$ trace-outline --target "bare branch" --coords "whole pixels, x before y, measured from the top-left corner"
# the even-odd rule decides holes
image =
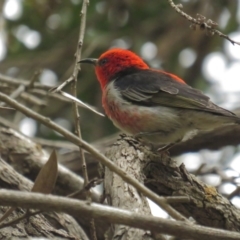
[[[56,93],[63,89],[63,88],[74,80],[73,76],[70,77],[57,87],[51,88],[49,91],[53,93]]]
[[[35,96],[34,95],[27,92],[22,92],[21,97],[23,99],[35,105],[42,107],[47,106],[47,102],[46,101]]]
[[[89,1],[87,0],[83,0],[82,8],[81,13],[81,20],[79,37],[77,49],[76,54],[76,59],[74,68],[73,73],[73,79],[74,79],[72,87],[73,96],[76,98],[77,96],[77,80],[78,74],[80,70],[80,67],[78,63],[81,58],[81,53],[83,42],[85,32],[86,24],[86,20],[87,8]],[[80,123],[80,115],[78,110],[78,106],[76,102],[73,102],[75,124],[75,128],[76,134],[79,138],[80,139],[82,139]],[[87,167],[83,149],[79,146],[80,157],[83,171],[84,183],[86,185],[87,185],[89,181],[88,176]],[[91,200],[91,198],[89,195],[89,200]]]
[[[1,74],[0,73],[0,78],[1,82],[5,83],[9,85],[15,86],[19,86],[20,84],[26,86],[24,87],[29,87],[30,81],[16,78],[11,77]],[[36,81],[33,85],[35,86],[33,87],[36,87],[40,89],[46,90],[50,90],[51,88],[51,87],[44,85],[40,83],[36,83]]]
[[[21,96],[21,93],[25,91],[25,86],[23,85],[19,85],[17,89],[9,95],[11,96],[9,97],[16,99],[20,94]]]
[[[83,231],[77,222],[71,217],[69,215],[63,214],[50,213],[45,212],[37,216],[32,217],[17,226],[13,226],[9,227],[5,226],[6,229],[0,230],[0,239],[12,238],[18,238],[19,235],[26,238],[29,235],[33,236],[58,237],[66,239],[72,239],[73,236],[81,236]],[[0,189],[6,188],[11,189],[18,190],[18,192],[23,191],[28,191],[32,188],[33,184],[30,180],[24,177],[17,172],[9,165],[2,159],[0,157]],[[22,209],[12,206],[17,209],[9,216],[8,221],[15,220],[23,215],[25,211]],[[1,216],[6,212],[6,208],[1,205],[0,210],[0,214]],[[82,220],[81,225],[85,224]],[[47,219],[52,219],[48,222]],[[3,141],[2,137],[0,142]]]
[[[161,196],[188,196],[191,200],[188,204],[177,202],[170,205],[172,206],[186,217],[192,217],[198,223],[202,225],[222,229],[240,231],[240,209],[238,209],[227,199],[217,192],[216,188],[206,184],[193,175],[188,172],[182,163],[179,167],[179,163],[168,157],[164,157],[160,159],[149,152],[149,154],[145,153],[149,159],[144,158],[145,164],[143,171],[145,175],[145,185]]]
[[[0,190],[0,204],[4,206],[17,206],[25,208],[29,208],[50,211],[55,211],[64,212],[76,216],[80,214],[104,221],[110,222],[116,224],[123,224],[138,228],[145,229],[155,232],[162,232],[162,233],[184,238],[191,238],[199,240],[205,239],[218,240],[240,240],[240,234],[236,232],[232,232],[223,230],[204,227],[189,224],[179,221],[174,221],[150,216],[146,216],[115,208],[101,205],[67,198],[41,194],[37,193],[21,192],[18,191]]]
[[[99,112],[94,108],[96,107],[92,107],[78,99],[76,96],[73,96],[65,92],[61,91],[59,91],[60,94],[65,97],[72,100],[72,102],[78,106],[80,106],[89,110],[100,116],[104,117],[105,115]]]
[[[76,53],[76,58],[73,73],[72,93],[75,98],[77,98],[77,79],[80,69],[80,65],[77,63],[80,61],[81,57],[82,47],[85,33],[86,23],[87,9],[89,2],[89,0],[83,0],[81,12],[80,14],[81,18],[80,29],[78,43]],[[80,116],[78,108],[78,105],[76,101],[73,101],[73,108],[75,124],[75,128],[76,134],[79,138],[80,139],[82,139],[81,127],[80,120]],[[79,146],[80,159],[81,163],[84,181],[84,185],[86,186],[89,184],[89,180],[86,161],[85,159],[84,150]],[[93,240],[97,240],[95,224],[94,219],[90,219],[90,228],[91,239]],[[88,201],[92,201],[91,195],[89,191],[87,191],[86,194],[86,198]]]
[[[39,77],[42,71],[40,70],[36,71],[35,71],[31,79],[27,88],[29,89],[34,87],[34,83]]]
[[[0,127],[0,143],[1,155],[4,160],[15,167],[18,171],[20,173],[33,181],[34,181],[36,177],[42,166],[46,163],[48,156],[45,151],[29,138],[24,136],[20,133],[15,131],[12,129],[7,129]],[[59,163],[58,170],[58,176],[55,191],[57,194],[61,194],[67,195],[78,190],[83,188],[84,183],[83,179],[67,169],[60,164]],[[93,201],[98,202],[100,198],[100,193],[92,189],[91,192]],[[84,199],[85,195],[82,196]]]
[[[26,212],[20,217],[15,218],[11,220],[6,223],[4,223],[0,224],[0,229],[2,229],[6,227],[13,226],[13,225],[18,223],[22,220],[27,218],[31,216],[34,216],[38,214],[43,213],[43,211],[39,211],[31,212],[28,211]]]
[[[128,183],[132,185],[141,192],[147,197],[160,206],[174,218],[180,220],[187,220],[182,218],[182,215],[178,214],[172,207],[168,205],[165,199],[158,196],[151,191],[142,184],[141,184],[135,179],[127,175],[124,171],[119,168],[103,155],[96,149],[86,142],[60,126],[55,123],[48,118],[44,117],[21,104],[17,102],[13,99],[9,98],[6,94],[0,93],[0,100],[4,101],[9,105],[15,108],[26,115],[38,121],[56,131],[61,134],[65,137],[70,141],[74,143],[78,146],[81,147],[93,155],[98,160],[104,165],[121,177]]]
[[[146,197],[140,192],[135,188],[128,184],[120,177],[105,167],[102,172],[104,176],[104,194],[106,198],[108,205],[122,209],[124,209],[147,216],[151,216],[151,210]],[[112,160],[114,164],[126,172],[130,176],[138,180],[143,185],[145,177],[142,173],[142,162],[144,162],[145,157],[144,153],[140,154],[138,149],[130,146],[126,140],[119,145],[117,141],[113,146],[108,148],[105,154],[108,158]],[[141,229],[132,228],[128,226],[124,225],[116,225],[111,224],[108,229],[106,234],[109,239],[114,239],[121,235],[122,239],[153,240],[152,236],[148,232]]]
[[[197,25],[198,27],[199,25],[200,29],[205,30],[207,35],[210,36],[214,36],[212,35],[216,34],[221,37],[226,39],[232,43],[233,45],[235,44],[240,45],[240,43],[235,41],[231,39],[226,35],[219,31],[220,30],[215,29],[218,24],[214,22],[214,21],[210,19],[205,19],[207,18],[203,16],[199,14],[198,13],[196,18],[194,18],[187,14],[179,8],[183,8],[182,4],[175,5],[173,1],[172,0],[168,0],[169,3],[172,8],[178,13],[185,18],[190,22],[191,22],[191,26],[190,24],[191,29],[195,30]]]

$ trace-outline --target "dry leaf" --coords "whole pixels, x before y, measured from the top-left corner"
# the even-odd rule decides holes
[[[31,191],[33,192],[37,192],[47,194],[51,193],[55,185],[56,180],[58,172],[58,167],[57,156],[55,151],[54,149],[50,156],[48,161],[46,163],[42,168],[39,173],[35,181],[35,182]]]
[[[55,185],[56,180],[58,172],[58,167],[57,156],[55,150],[54,150],[46,163],[42,168],[39,173],[32,188],[31,192],[37,192],[47,194],[51,193]],[[4,221],[16,208],[14,207],[12,207],[8,209],[0,219],[0,222]]]

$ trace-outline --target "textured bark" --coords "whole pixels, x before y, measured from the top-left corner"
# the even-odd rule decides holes
[[[178,204],[173,205],[177,210],[187,217],[192,217],[201,225],[240,232],[240,209],[238,209],[230,203],[228,199],[224,198],[221,194],[218,193],[214,187],[207,185],[200,181],[193,175],[187,172],[184,165],[182,163],[179,167],[176,162],[168,156],[164,156],[160,158],[157,156],[155,157],[151,155],[151,159],[144,169],[144,172],[146,176],[145,184],[157,194],[163,196],[187,196],[192,199],[190,203]]]
[[[105,168],[104,184],[105,194],[108,204],[112,206],[117,207],[121,209],[126,209],[132,211],[136,213],[140,213],[146,215],[151,215],[151,211],[148,204],[147,199],[132,186],[123,181],[124,180],[107,168]],[[136,141],[132,139],[128,141],[122,141],[120,146],[118,142],[108,149],[105,155],[115,163],[119,167],[123,170],[129,175],[138,180],[142,183],[144,182],[144,177],[142,173],[142,164],[138,164],[144,161],[144,155],[139,151],[130,145],[132,141]],[[108,231],[107,235],[108,235],[107,239],[132,240],[137,239],[141,240],[142,239],[148,240],[153,239],[152,238],[147,231],[126,226],[122,225],[112,225]]]
[[[13,167],[17,172],[26,177],[34,181],[37,175],[41,168],[45,163],[49,156],[47,152],[43,150],[41,146],[35,143],[30,139],[26,137],[12,129],[0,128],[0,150],[1,156],[3,160]],[[54,193],[66,196],[70,193],[83,189],[83,179],[59,164],[58,171],[59,169],[55,190],[54,188]],[[100,221],[96,223],[97,229],[98,237],[101,238],[109,225],[104,222]],[[78,216],[77,220],[84,228],[88,233],[89,227],[89,219],[85,218],[85,216]],[[98,201],[100,196],[96,192],[92,191],[93,201]],[[86,197],[82,194],[81,199],[83,199]],[[13,188],[9,187],[11,189],[16,189],[14,185]],[[24,188],[24,184],[22,187]]]
[[[126,163],[126,159],[130,166],[133,166],[137,169],[142,169],[145,176],[144,181],[146,186],[147,186],[156,193],[161,196],[186,196],[191,199],[191,203],[177,203],[172,206],[185,216],[188,217],[192,217],[201,225],[236,231],[240,231],[240,210],[235,207],[225,198],[217,192],[215,188],[205,184],[197,179],[194,175],[188,173],[183,164],[178,167],[177,163],[166,154],[161,155],[157,153],[152,152],[150,148],[142,145],[129,137],[123,137],[116,142],[108,151],[114,159],[116,158],[123,167]],[[136,154],[132,155],[134,151]]]
[[[183,204],[175,204],[174,207],[187,217],[191,216],[200,224],[211,227],[217,227],[223,229],[239,231],[240,223],[239,219],[240,211],[231,205],[229,201],[216,192],[215,188],[208,186],[197,180],[197,178],[187,172],[183,166],[178,167],[175,161],[165,155],[161,156],[153,152],[147,147],[127,136],[125,139],[121,139],[108,149],[107,153],[111,154],[113,158],[122,167],[126,167],[135,178],[137,177],[141,182],[144,179],[146,185],[161,196],[188,196],[193,200],[189,203]],[[38,144],[33,143],[30,139],[26,138],[12,130],[8,129],[0,128],[0,151],[3,158],[22,174],[22,173],[35,179],[36,175],[40,168],[46,160],[47,156]],[[120,186],[116,189],[109,190],[110,196],[117,197],[114,204],[120,206],[126,205],[129,209],[131,205],[131,210],[137,208],[137,204],[141,205],[137,200],[142,201],[144,208],[146,205],[146,201],[141,199],[142,196],[131,187],[119,181],[112,175],[114,181],[110,180],[105,183],[109,187],[114,186],[115,182]],[[1,187],[6,188],[25,190],[25,184],[20,184],[13,181],[17,174],[10,174],[12,181],[6,185],[4,178],[8,175],[4,168],[1,174],[3,180],[0,180]],[[59,177],[63,179],[61,184],[58,184],[59,188],[59,192],[64,193],[68,187],[75,190],[81,188],[75,184],[71,185],[72,180],[68,180],[69,172],[64,177],[64,170]],[[132,229],[118,227],[114,229],[117,234],[117,239],[124,236],[133,236]],[[96,222],[97,232],[101,237],[108,224],[104,222]],[[127,193],[128,198],[132,196],[132,200],[127,199],[134,205],[127,204],[121,198],[123,193]],[[78,221],[88,227],[88,221],[81,215]],[[145,239],[151,236],[142,234]],[[135,171],[140,171],[140,175],[136,175]],[[107,173],[107,177],[111,177],[111,173]],[[141,175],[142,169],[146,176]],[[64,179],[66,179],[66,185],[64,185]],[[115,234],[112,230],[111,234]]]
[[[23,220],[18,223],[4,228],[0,230],[0,239],[25,239],[29,237],[45,237],[51,239],[79,239],[84,240],[88,239],[84,232],[73,218],[68,215],[64,214],[48,213],[43,213]],[[14,169],[1,159],[0,160],[0,188],[10,189],[24,191],[29,191],[32,187],[33,183],[28,180],[16,172]],[[8,217],[7,221],[9,221],[21,216],[22,216],[25,211],[22,209],[18,208]],[[5,213],[8,208],[4,207],[0,207],[0,214],[1,216]]]
[[[7,162],[18,172],[28,178],[34,181],[37,175],[41,168],[46,162],[49,156],[47,152],[42,149],[41,145],[34,143],[31,139],[24,136],[16,131],[12,129],[4,128],[0,128],[0,150],[3,158]],[[70,171],[63,166],[59,165],[59,170],[58,177],[55,190],[58,194],[65,195],[69,194],[75,191],[80,190],[83,186],[83,179]],[[98,198],[97,194],[93,194],[93,198]]]

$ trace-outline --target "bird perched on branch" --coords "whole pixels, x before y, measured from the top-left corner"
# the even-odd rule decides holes
[[[96,74],[102,90],[102,104],[107,116],[111,119],[115,126],[124,132],[144,139],[152,143],[164,145],[166,149],[178,142],[187,140],[195,135],[200,131],[208,131],[223,125],[240,123],[240,118],[233,113],[218,106],[211,102],[209,98],[200,91],[189,86],[180,78],[170,73],[150,68],[141,58],[131,51],[122,49],[111,49],[102,54],[98,59],[89,58],[81,60],[80,63],[89,63],[94,65]]]

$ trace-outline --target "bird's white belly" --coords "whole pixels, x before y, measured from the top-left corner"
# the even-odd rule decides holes
[[[184,136],[186,131],[183,127],[179,120],[178,111],[173,108],[171,108],[160,106],[150,107],[146,106],[134,105],[128,102],[121,98],[117,90],[111,88],[111,84],[103,96],[103,106],[107,115],[111,119],[115,126],[122,130],[123,132],[134,135],[140,136],[146,139],[151,142],[166,144],[175,142],[181,140]]]

